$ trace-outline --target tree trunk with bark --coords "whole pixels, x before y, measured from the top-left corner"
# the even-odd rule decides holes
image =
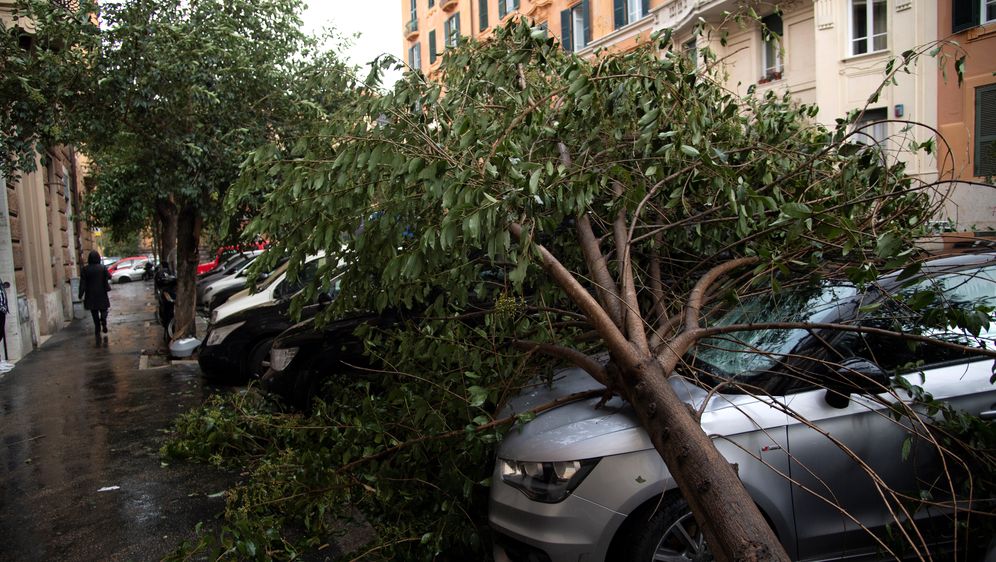
[[[690,293],[684,309],[683,328],[656,349],[650,347],[632,279],[632,264],[628,256],[628,243],[618,243],[628,236],[621,215],[615,226],[620,274],[614,280],[607,268],[596,237],[592,235],[590,222],[583,216],[578,221],[579,238],[588,264],[588,277],[603,280],[597,297],[591,294],[565,266],[544,246],[536,244],[545,271],[582,310],[606,344],[611,356],[610,368],[601,371],[579,362],[597,380],[608,376],[610,389],[623,395],[632,405],[698,521],[702,524],[711,552],[720,561],[789,561],[788,554],[740,481],[736,472],[703,431],[691,408],[679,399],[667,380],[681,358],[702,336],[699,326],[699,315],[709,289],[725,274],[756,261],[752,258],[741,258],[722,263],[703,274]],[[521,241],[524,235],[521,225],[513,224],[509,232]]]
[[[170,201],[161,201],[156,204],[156,216],[160,227],[159,250],[161,263],[168,264],[171,271],[176,272],[177,223],[178,217],[177,209],[174,203]]]
[[[196,335],[195,315],[196,311],[196,293],[195,288],[196,272],[199,261],[199,249],[202,221],[201,213],[195,205],[187,204],[180,209],[177,219],[177,297],[175,307],[175,323],[174,340]]]

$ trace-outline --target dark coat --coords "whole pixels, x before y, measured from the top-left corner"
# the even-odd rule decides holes
[[[108,294],[110,290],[110,282],[111,276],[107,269],[104,265],[97,263],[84,266],[81,276],[79,290],[79,298],[83,300],[85,310],[105,310],[110,308],[110,304]]]

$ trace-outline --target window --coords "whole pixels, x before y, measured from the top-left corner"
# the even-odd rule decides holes
[[[614,0],[614,28],[618,29],[624,26],[642,19],[649,11],[649,0]]]
[[[996,175],[996,83],[976,88],[975,119],[974,176],[979,177],[987,177]]]
[[[420,43],[416,43],[409,48],[408,57],[408,61],[409,65],[413,70],[417,70],[421,69]]]
[[[851,28],[851,55],[858,55],[885,50],[887,46],[887,13],[886,0],[850,0]]]
[[[435,3],[435,0],[428,0],[428,8],[430,8],[434,7]]]
[[[437,57],[436,38],[436,34],[435,30],[431,30],[428,37],[429,49],[429,60],[430,64],[435,63]]]
[[[955,33],[983,24],[996,21],[996,0],[952,0],[952,32]]]
[[[500,19],[504,18],[507,14],[518,9],[519,7],[519,0],[498,0],[499,18]]]
[[[876,108],[872,109],[867,109],[854,126],[855,134],[851,137],[856,143],[868,145],[876,144],[880,145],[888,138],[888,116],[886,108]]]
[[[561,12],[561,39],[564,49],[568,51],[576,51],[582,49],[591,41],[590,10],[590,0],[583,0],[578,4]]]
[[[479,31],[485,31],[488,26],[488,8],[489,0],[479,0]]]
[[[783,22],[780,14],[772,14],[761,19],[762,28],[761,32],[763,46],[762,53],[762,81],[768,81],[780,79],[783,71],[781,38],[783,33]]]
[[[413,21],[417,20],[417,0],[410,0],[410,20]]]
[[[460,13],[456,13],[444,23],[444,40],[446,48],[457,46],[460,34]]]

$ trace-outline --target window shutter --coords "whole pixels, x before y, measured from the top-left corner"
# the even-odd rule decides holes
[[[565,51],[571,52],[574,50],[573,45],[573,36],[571,22],[572,21],[571,14],[571,10],[569,9],[561,11],[561,42]]]
[[[650,8],[650,0],[641,0],[642,2],[642,15],[644,15],[645,16],[649,14]]]
[[[488,26],[488,6],[489,0],[479,0],[479,10],[480,14],[479,19],[479,30],[482,31],[486,30]]]
[[[614,29],[619,29],[627,24],[626,17],[626,0],[614,0]]]
[[[430,64],[434,63],[437,57],[436,40],[436,34],[435,30],[431,30],[428,35],[429,51],[429,60]]]
[[[585,45],[589,44],[592,40],[591,13],[591,7],[590,0],[582,0],[581,4],[582,8],[583,22],[584,22],[583,26],[584,30],[583,34]]]
[[[428,0],[428,8],[432,8],[434,6],[435,2],[435,0]]]
[[[979,25],[981,20],[980,3],[978,0],[952,0],[952,32],[956,33]]]
[[[452,39],[451,44],[455,46],[459,44],[461,35],[460,17],[460,13],[458,11],[453,18],[453,26],[451,30],[452,35]]]
[[[761,19],[763,25],[772,33],[777,34],[780,39],[783,34],[783,22],[780,14],[772,14]]]
[[[508,12],[507,7],[507,0],[498,0],[498,11],[499,19],[503,19]]]
[[[979,177],[984,177],[996,175],[996,84],[976,88],[975,121],[975,155],[974,176]]]

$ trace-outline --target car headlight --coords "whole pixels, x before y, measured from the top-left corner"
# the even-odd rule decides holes
[[[205,346],[213,346],[222,343],[231,333],[245,324],[245,321],[232,324],[211,329],[208,334]]]
[[[293,347],[289,348],[272,348],[270,352],[270,367],[275,371],[282,371],[289,365],[298,352],[299,348],[297,347]]]
[[[499,459],[502,481],[520,491],[532,500],[545,503],[557,503],[566,498],[588,475],[600,459],[596,458],[576,461],[536,462]]]
[[[218,310],[217,309],[211,311],[209,320],[209,324],[212,325],[216,324],[218,320],[219,314]]]

